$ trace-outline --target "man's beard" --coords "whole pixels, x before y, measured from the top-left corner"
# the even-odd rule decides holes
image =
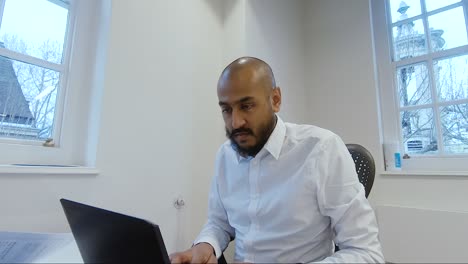
[[[226,135],[230,140],[234,149],[242,156],[250,156],[255,157],[265,145],[274,129],[276,124],[276,116],[274,116],[272,120],[261,126],[259,129],[258,135],[254,134],[252,130],[248,128],[243,128],[235,129],[230,132],[226,127]],[[234,134],[243,132],[256,138],[258,142],[254,146],[245,148],[242,147],[235,141]]]

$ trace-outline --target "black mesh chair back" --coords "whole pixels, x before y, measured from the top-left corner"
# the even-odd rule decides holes
[[[371,154],[367,149],[362,146],[358,144],[346,144],[347,149],[350,153],[355,164],[355,167],[359,180],[364,187],[365,191],[365,197],[368,197],[372,188],[375,176],[375,163],[373,158]],[[335,244],[335,252],[339,251],[339,247]]]
[[[362,146],[358,144],[346,144],[346,148],[347,147],[354,161],[357,174],[360,182],[364,185],[366,198],[367,198],[372,188],[375,176],[375,163],[373,158],[371,154],[367,149]]]

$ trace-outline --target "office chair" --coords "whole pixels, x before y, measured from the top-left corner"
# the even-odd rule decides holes
[[[365,197],[368,197],[372,188],[375,176],[375,162],[371,154],[367,149],[362,146],[358,144],[345,144],[352,157],[355,164],[355,167],[359,180],[364,187],[365,191]],[[335,252],[339,251],[339,247],[335,244]]]
[[[373,158],[371,154],[367,149],[360,145],[356,144],[345,144],[352,157],[354,161],[356,170],[359,180],[363,185],[365,189],[365,197],[368,197],[372,188],[375,176],[375,163]]]
[[[355,167],[359,180],[364,187],[365,191],[365,197],[367,198],[372,188],[375,176],[375,162],[371,154],[367,149],[362,146],[358,144],[346,144],[347,149],[350,153],[355,164]],[[222,254],[218,261],[219,264],[225,264],[227,263],[223,254]],[[338,246],[335,245],[335,252],[339,250]]]

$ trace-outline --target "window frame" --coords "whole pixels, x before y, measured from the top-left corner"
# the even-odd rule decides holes
[[[403,136],[400,121],[400,110],[432,108],[434,112],[434,118],[438,131],[440,131],[440,106],[449,105],[454,105],[454,101],[442,102],[434,99],[435,91],[432,68],[435,60],[468,54],[468,45],[440,51],[432,52],[432,45],[427,45],[428,53],[403,60],[394,60],[393,35],[393,26],[422,18],[425,34],[426,44],[430,43],[429,34],[429,27],[427,17],[463,5],[465,20],[465,27],[468,36],[468,0],[464,0],[426,13],[425,1],[420,1],[422,11],[420,15],[411,17],[401,21],[392,22],[388,0],[370,0],[372,22],[371,20],[376,68],[376,73],[378,101],[380,113],[380,124],[383,143],[393,144],[397,143],[400,147],[401,152],[404,153]],[[433,99],[431,103],[424,105],[400,107],[400,103],[398,94],[397,73],[396,68],[411,65],[426,62],[430,79],[429,83]],[[440,154],[434,155],[413,155],[408,159],[402,159],[402,170],[408,172],[419,172],[423,171],[434,172],[468,172],[468,154]],[[443,144],[442,134],[438,132],[438,144]],[[468,102],[468,98],[457,101],[457,103]]]
[[[37,58],[5,49],[0,50],[0,55],[5,56],[10,59],[29,62],[33,62],[42,67],[38,62],[47,64],[45,68],[60,69],[60,88],[57,94],[56,111],[54,123],[54,147],[44,146],[42,141],[5,138],[0,138],[0,166],[22,166],[26,165],[77,166],[94,167],[96,155],[100,108],[104,77],[103,79],[109,28],[111,3],[109,0],[69,0],[67,33],[64,45],[62,66],[49,62],[44,62]],[[52,2],[64,2],[61,0],[48,0]],[[25,171],[24,167],[19,171]]]
[[[75,6],[76,0],[66,0],[65,3],[61,0],[46,0],[52,3],[61,6],[68,5],[68,16],[63,48],[62,63],[59,64],[45,60],[26,54],[24,54],[0,47],[0,56],[6,57],[8,59],[52,70],[58,72],[60,76],[58,86],[54,117],[53,131],[52,132],[54,145],[60,148],[61,140],[61,131],[64,111],[66,111],[64,103],[68,87],[67,83],[68,79],[72,43],[75,24],[76,8]],[[0,143],[29,145],[36,146],[42,146],[45,141],[38,139],[25,139],[0,137]],[[0,26],[2,21],[4,12],[4,6],[7,0],[0,0]]]

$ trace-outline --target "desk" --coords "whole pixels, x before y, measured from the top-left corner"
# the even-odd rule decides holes
[[[3,263],[83,263],[79,250],[72,234],[70,233],[34,233],[12,232],[0,232],[0,264]]]

